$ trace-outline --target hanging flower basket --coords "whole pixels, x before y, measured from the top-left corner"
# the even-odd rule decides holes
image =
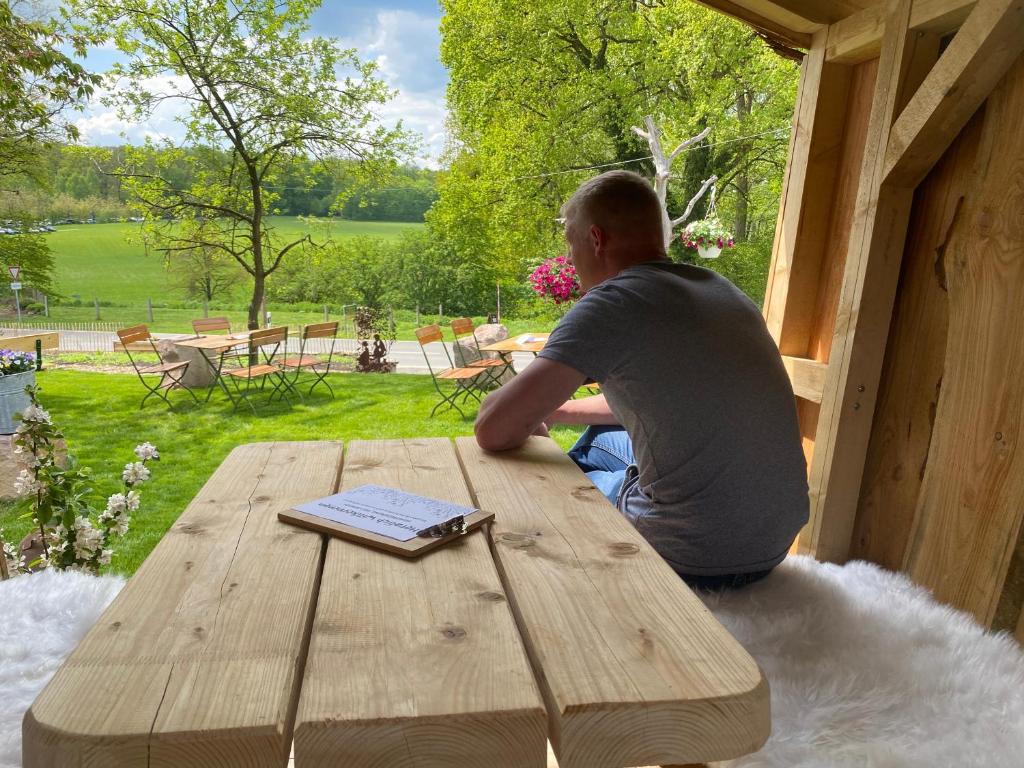
[[[712,216],[701,220],[690,223],[681,234],[680,238],[685,247],[695,249],[700,257],[710,259],[717,258],[723,249],[734,247],[734,240],[732,234],[725,227],[717,217]]]
[[[14,434],[20,422],[18,416],[30,403],[30,398],[26,391],[26,387],[35,384],[35,354],[10,350],[0,350],[0,434]]]

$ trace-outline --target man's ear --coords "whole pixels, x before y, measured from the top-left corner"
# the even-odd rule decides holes
[[[595,253],[600,253],[607,244],[608,239],[607,234],[602,228],[595,224],[592,224],[589,230],[589,234],[593,244]]]

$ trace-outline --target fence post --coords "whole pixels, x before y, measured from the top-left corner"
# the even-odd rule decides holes
[[[153,308],[151,298],[147,298],[148,319],[150,323],[154,323]]]
[[[45,317],[49,317],[48,306],[48,296],[44,294],[43,296],[44,310],[44,315]]]
[[[324,304],[326,305],[323,305],[323,318],[324,322],[328,322],[329,320],[329,316],[328,305]]]
[[[416,308],[416,328],[420,327],[420,307],[419,303],[417,303]]]
[[[42,371],[42,340],[37,338],[35,342],[36,356],[36,371]]]
[[[443,315],[443,307],[442,303],[439,303],[438,312],[438,322],[439,324]]]
[[[209,315],[208,300],[204,297],[203,304],[203,317],[208,319]]]
[[[98,322],[101,318],[100,311],[100,306],[98,300],[98,298],[94,298],[95,314],[95,318]]]

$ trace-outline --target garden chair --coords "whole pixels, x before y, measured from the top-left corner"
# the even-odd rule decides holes
[[[465,415],[455,402],[459,395],[463,395],[463,403],[470,395],[480,402],[480,398],[476,391],[479,387],[476,382],[485,372],[482,368],[454,367],[451,355],[444,341],[441,328],[437,323],[417,329],[415,333],[425,359],[435,387],[442,400],[433,407],[430,416],[431,418],[441,406],[447,405],[449,409],[455,408],[465,419]],[[435,373],[426,349],[427,344],[439,341],[451,368]],[[453,382],[455,388],[450,392],[446,393],[441,384],[442,380]]]
[[[472,348],[475,348],[478,358],[470,361],[464,359],[455,361],[463,367],[474,369],[480,369],[485,373],[484,387],[493,384],[500,387],[502,377],[509,369],[514,373],[511,358],[507,360],[502,358],[490,359],[484,357],[475,333],[475,326],[471,318],[465,317],[452,319],[450,324],[456,343],[456,358],[460,357],[458,343],[462,338],[472,338]]]
[[[272,380],[273,386],[269,400],[279,395],[291,405],[288,393],[295,391],[285,377],[282,368],[275,360],[279,353],[286,348],[288,330],[286,326],[252,331],[242,345],[227,350],[222,357],[229,366],[222,366],[222,375],[232,382],[238,397],[232,399],[235,411],[241,401],[247,402],[256,414],[256,409],[250,400],[254,390],[263,391],[268,380]]]
[[[223,331],[230,335],[231,331],[230,320],[226,317],[214,317],[210,318],[205,318],[195,319],[190,322],[197,337],[208,334]]]
[[[337,339],[339,322],[334,321],[306,325],[302,328],[298,356],[285,358],[281,364],[287,378],[291,373],[290,386],[301,398],[301,393],[295,385],[303,371],[309,371],[315,376],[315,380],[309,388],[308,394],[312,394],[314,388],[322,383],[328,389],[332,398],[336,395],[326,378],[329,373]],[[311,341],[316,339],[329,339],[329,344],[326,358],[307,354]],[[322,370],[316,370],[322,366]]]
[[[154,394],[160,398],[173,410],[173,406],[165,393],[174,389],[184,389],[198,405],[198,400],[189,387],[184,384],[182,380],[189,366],[189,361],[166,362],[146,325],[138,325],[129,328],[118,330],[117,334],[133,368],[148,391],[140,404],[140,410],[144,407],[146,401]],[[141,365],[131,353],[142,351],[149,351],[150,348],[160,362],[155,365]],[[159,376],[158,382],[154,385],[146,377]]]

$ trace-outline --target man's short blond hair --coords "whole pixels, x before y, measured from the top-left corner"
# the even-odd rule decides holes
[[[572,220],[582,227],[596,225],[609,232],[636,236],[656,233],[660,240],[663,214],[661,204],[650,182],[639,174],[622,169],[604,173],[584,182],[563,205],[561,210],[563,218]]]

